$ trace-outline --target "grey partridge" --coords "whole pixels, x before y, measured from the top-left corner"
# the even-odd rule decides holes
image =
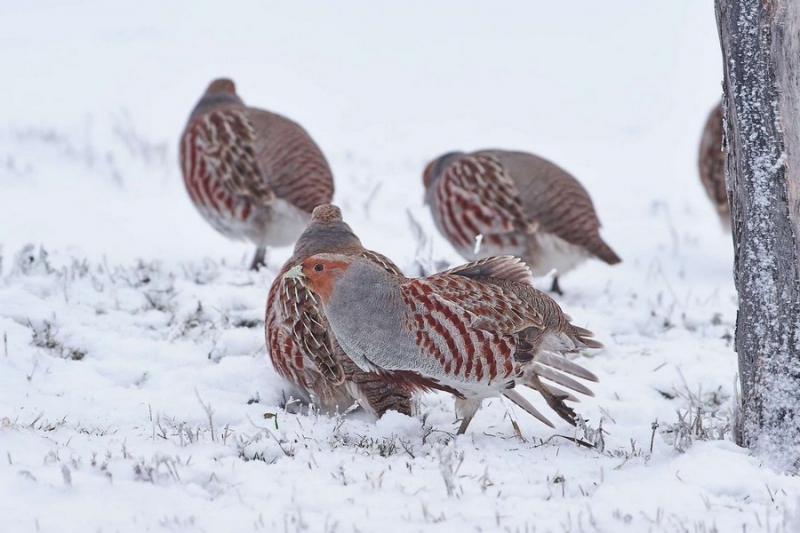
[[[263,264],[267,246],[285,246],[294,242],[303,230],[315,206],[330,202],[334,190],[331,170],[322,152],[303,128],[289,119],[267,111],[246,106],[236,92],[234,83],[228,79],[217,79],[211,83],[192,112],[182,135],[180,145],[180,161],[185,184],[192,201],[203,217],[219,232],[232,239],[250,241],[258,247],[251,268],[255,269]]]
[[[730,230],[731,221],[725,179],[726,154],[723,148],[723,113],[721,102],[711,112],[706,122],[701,139],[698,160],[698,166],[701,181],[708,196],[712,202],[725,229]]]
[[[385,380],[379,375],[361,370],[345,355],[331,332],[324,312],[318,298],[305,290],[297,280],[283,277],[285,273],[312,255],[327,252],[359,257],[394,275],[401,275],[401,271],[388,258],[364,248],[358,238],[343,220],[339,208],[332,205],[322,205],[314,209],[310,223],[296,243],[293,256],[287,261],[273,283],[268,296],[265,322],[267,346],[272,363],[277,372],[295,386],[304,399],[326,413],[346,410],[357,400],[367,410],[378,416],[391,409],[409,415],[413,412],[413,389]]]
[[[361,369],[409,387],[447,391],[456,397],[456,412],[463,418],[458,433],[464,433],[484,398],[503,395],[546,424],[553,424],[514,388],[522,384],[537,390],[556,413],[571,424],[576,423],[576,414],[564,401],[577,399],[571,394],[547,383],[543,379],[583,394],[592,395],[590,389],[569,375],[596,382],[595,375],[564,356],[582,349],[602,347],[588,330],[575,326],[551,298],[533,287],[530,270],[517,258],[509,256],[487,258],[426,277],[409,279],[359,255],[319,254],[308,257],[285,274],[286,278],[298,279],[319,298],[331,330],[349,358]]]
[[[543,276],[555,268],[552,290],[560,294],[559,276],[571,270],[588,258],[595,257],[611,265],[622,261],[599,235],[600,224],[589,194],[576,179],[555,164],[532,154],[498,150],[484,150],[468,154],[459,152],[448,153],[429,163],[424,172],[423,180],[426,190],[426,202],[440,231],[466,260],[472,260],[495,255],[510,254],[523,258],[535,276]]]

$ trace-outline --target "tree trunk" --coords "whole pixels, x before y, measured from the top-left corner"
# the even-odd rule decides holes
[[[735,346],[738,353],[742,394],[737,423],[737,441],[770,459],[776,467],[800,471],[800,51],[800,2],[772,0],[716,0],[716,12],[724,65],[725,140],[727,155],[726,181],[731,211],[734,248],[734,276],[739,298]]]

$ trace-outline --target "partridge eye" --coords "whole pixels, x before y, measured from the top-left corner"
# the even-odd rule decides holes
[[[315,264],[313,268],[315,270],[313,271],[319,272],[323,271],[324,268],[322,264]]]

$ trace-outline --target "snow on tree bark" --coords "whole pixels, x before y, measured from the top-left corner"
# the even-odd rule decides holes
[[[716,12],[724,65],[725,142],[728,156],[726,179],[732,218],[734,249],[734,275],[739,297],[736,337],[742,388],[742,405],[737,434],[738,442],[770,458],[776,466],[800,471],[800,49],[800,3],[771,0],[716,0]]]

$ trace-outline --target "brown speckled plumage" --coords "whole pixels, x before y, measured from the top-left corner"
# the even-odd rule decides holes
[[[262,263],[266,246],[284,246],[293,242],[302,231],[314,207],[329,202],[333,194],[333,178],[325,157],[304,129],[294,122],[274,113],[245,106],[236,93],[233,81],[226,79],[219,79],[212,82],[192,113],[181,138],[181,166],[186,187],[194,204],[203,216],[215,229],[229,238],[250,240],[259,248],[253,267]]]
[[[701,139],[698,160],[700,178],[707,194],[717,211],[724,228],[730,230],[731,224],[725,179],[726,154],[723,149],[723,112],[721,102],[711,112],[706,122]]]
[[[321,205],[314,210],[310,224],[297,242],[294,255],[284,265],[271,287],[268,298],[265,323],[268,351],[275,370],[295,386],[305,399],[326,412],[344,411],[357,400],[368,410],[379,416],[390,409],[409,415],[412,411],[412,390],[399,384],[392,383],[373,373],[367,373],[357,367],[343,352],[331,333],[324,313],[317,298],[303,288],[297,280],[284,278],[283,274],[312,254],[328,252],[359,256],[394,274],[401,275],[400,271],[388,258],[365,249],[347,224],[343,221],[338,207],[331,205]]]
[[[553,163],[531,154],[498,150],[485,150],[469,154],[455,153],[445,154],[428,165],[424,174],[426,197],[437,225],[444,235],[465,258],[472,259],[499,254],[512,254],[524,258],[535,275],[543,275],[555,268],[560,275],[573,268],[585,258],[595,257],[609,264],[619,263],[620,259],[599,234],[600,224],[589,194],[576,179]],[[474,251],[478,234],[482,237],[479,250]]]
[[[307,258],[286,275],[300,280],[319,297],[332,330],[346,353],[360,368],[391,379],[398,373],[403,383],[423,389],[438,389],[455,394],[457,410],[463,419],[459,432],[464,432],[485,397],[504,395],[547,424],[553,425],[513,388],[521,384],[537,389],[560,417],[575,424],[575,413],[564,401],[577,399],[571,394],[544,382],[542,378],[582,394],[593,394],[586,386],[568,375],[596,381],[596,376],[563,356],[581,349],[601,347],[589,331],[573,325],[552,298],[532,287],[528,266],[513,257],[491,257],[427,277],[411,279],[384,269],[361,257],[332,254],[317,254]]]

